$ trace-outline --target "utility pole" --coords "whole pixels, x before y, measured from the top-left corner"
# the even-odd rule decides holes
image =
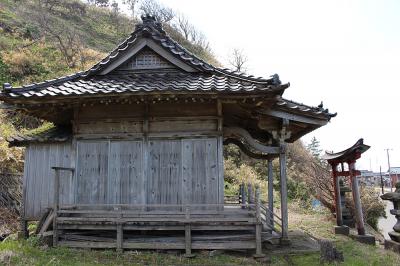
[[[384,184],[382,175],[381,166],[380,167],[380,174],[381,184],[382,196],[384,193]]]
[[[393,184],[391,176],[390,167],[390,161],[389,150],[393,150],[392,149],[386,148],[385,151],[386,149],[387,156],[388,166],[388,170],[390,182],[391,188],[391,193],[393,190]]]

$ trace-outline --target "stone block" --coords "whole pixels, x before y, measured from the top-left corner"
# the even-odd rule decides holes
[[[386,249],[391,250],[395,252],[400,254],[400,243],[396,242],[392,240],[388,240],[386,239],[384,243],[385,250]]]
[[[372,245],[373,245],[377,244],[375,242],[375,237],[371,235],[365,234],[367,235],[355,235],[351,237],[361,243]]]
[[[291,240],[290,242],[289,238],[280,238],[279,240],[279,244],[282,246],[290,246],[291,244]]]
[[[349,235],[349,233],[350,231],[348,226],[342,225],[344,226],[335,226],[334,229],[335,234],[336,234],[347,235],[345,236]]]
[[[389,232],[388,234],[393,241],[396,242],[400,243],[400,233],[393,231]]]

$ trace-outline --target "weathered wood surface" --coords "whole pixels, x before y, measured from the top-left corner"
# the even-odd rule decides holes
[[[24,177],[24,186],[25,190],[24,201],[24,218],[32,220],[33,219],[38,220],[47,207],[52,207],[53,201],[54,171],[50,168],[53,166],[59,166],[70,167],[71,151],[71,143],[53,143],[51,144],[31,144],[26,149]],[[60,174],[60,203],[65,204],[74,204],[72,180],[70,173],[64,172]]]
[[[219,138],[203,138],[199,139],[187,139],[175,140],[155,139],[149,141],[149,155],[146,163],[143,140],[129,141],[89,140],[77,140],[76,174],[72,177],[70,173],[62,171],[60,175],[60,204],[64,205],[79,204],[179,204],[207,203],[212,204],[221,204],[220,199],[223,191],[220,187],[219,175],[220,167]],[[71,167],[71,144],[36,144],[28,147],[26,162],[26,219],[39,219],[44,209],[51,206],[53,202],[54,171],[50,168],[54,166]]]
[[[81,106],[74,111],[73,131],[74,136],[71,142],[60,144],[54,143],[29,145],[26,154],[25,187],[27,188],[26,194],[25,219],[39,219],[42,211],[53,204],[53,193],[54,175],[51,166],[74,167],[76,170],[73,176],[64,172],[60,173],[60,205],[79,204],[160,204],[223,203],[223,171],[222,106],[215,101],[209,102],[194,102],[189,105],[185,103],[149,103],[141,102],[135,105],[91,105]]]

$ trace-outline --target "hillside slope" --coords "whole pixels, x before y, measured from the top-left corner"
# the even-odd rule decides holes
[[[133,32],[135,25],[135,20],[129,18],[118,10],[89,5],[77,0],[0,0],[0,87],[5,83],[11,83],[14,87],[55,78],[79,71],[86,70],[105,56]],[[22,171],[23,154],[20,148],[9,148],[5,139],[17,131],[24,132],[42,125],[43,121],[24,116],[11,110],[7,111],[0,109],[0,172],[13,172]],[[170,35],[193,53],[211,63],[218,64],[208,48],[189,42],[173,24],[164,26]]]
[[[119,11],[86,4],[77,0],[51,1],[29,0],[0,0],[0,84],[11,81],[14,86],[53,78],[81,70],[85,70],[112,50],[134,30],[135,20],[130,19]],[[172,37],[181,43],[190,51],[209,62],[218,63],[207,48],[188,42],[174,25],[165,24],[165,28]]]

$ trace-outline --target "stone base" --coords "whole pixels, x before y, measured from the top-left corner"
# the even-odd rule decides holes
[[[392,241],[393,240],[395,242],[396,242],[400,243],[400,233],[393,231],[392,231],[388,233]]]
[[[375,237],[371,235],[367,235],[367,234],[365,235],[352,235],[351,237],[361,243],[372,245],[373,245],[377,244],[375,242]]]
[[[262,254],[254,254],[253,257],[255,259],[260,259],[266,257],[266,255],[261,253]]]
[[[348,226],[343,225],[341,226],[335,226],[334,229],[335,234],[336,234],[347,235],[345,236],[349,235],[350,230]]]
[[[282,246],[289,246],[291,243],[289,239],[290,238],[280,238],[279,240],[279,244]]]
[[[385,240],[384,245],[385,249],[391,250],[400,254],[400,243],[396,242],[392,240]]]

